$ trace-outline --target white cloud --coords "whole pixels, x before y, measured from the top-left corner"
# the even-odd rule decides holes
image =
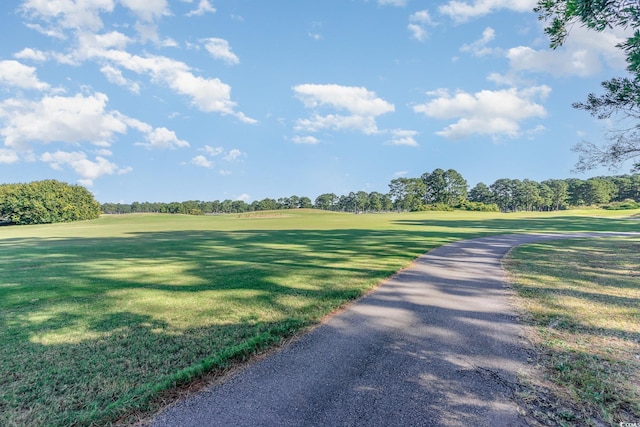
[[[144,57],[117,50],[105,50],[93,52],[96,57],[110,60],[121,67],[137,73],[150,75],[153,81],[167,85],[172,89],[180,94],[189,96],[196,107],[205,112],[216,112],[225,115],[232,115],[246,123],[255,124],[257,121],[244,115],[243,113],[234,111],[236,104],[230,99],[231,87],[216,78],[209,79],[194,75],[187,64],[164,56],[156,56],[150,55]]]
[[[216,78],[206,78],[195,75],[190,67],[183,62],[162,56],[149,55],[141,56],[128,53],[124,49],[133,41],[119,31],[112,31],[105,34],[95,34],[102,26],[100,12],[113,12],[116,0],[58,0],[54,1],[34,0],[26,0],[22,9],[28,17],[56,24],[66,29],[74,29],[73,35],[78,38],[75,49],[68,54],[50,54],[59,61],[68,64],[78,65],[87,60],[91,60],[99,62],[108,78],[117,84],[125,85],[135,92],[137,90],[136,84],[122,79],[122,72],[118,73],[117,69],[124,69],[149,76],[152,82],[167,86],[177,93],[189,97],[193,105],[202,111],[231,115],[246,123],[255,124],[257,121],[236,110],[236,104],[230,99],[231,87]],[[162,46],[175,46],[176,42],[172,39],[160,40],[154,20],[169,13],[166,0],[118,0],[122,5],[133,11],[140,20],[135,25],[142,37],[142,41],[151,40]],[[224,50],[223,43],[217,43],[212,39],[213,54],[220,55],[227,61],[236,62],[237,58],[228,48]]]
[[[237,197],[236,200],[241,201],[247,201],[251,198],[249,194],[244,193]]]
[[[49,89],[49,85],[39,80],[36,75],[36,67],[27,66],[15,60],[2,60],[0,63],[0,84],[26,89],[45,90]]]
[[[86,0],[82,1],[64,0],[55,0],[51,1],[41,0],[25,0],[21,8],[26,15],[33,18],[39,18],[46,23],[57,22],[62,29],[84,29],[92,31],[98,31],[103,27],[103,23],[100,17],[100,12],[109,12],[113,11],[115,4],[115,0]],[[61,31],[53,27],[48,29],[40,26],[33,28],[52,36],[61,37]],[[140,0],[139,1],[144,2],[147,0]]]
[[[294,87],[293,89],[297,96],[307,108],[323,108],[327,107],[347,112],[349,115],[339,115],[331,114],[323,116],[315,113],[310,119],[298,119],[296,126],[296,130],[306,130],[310,132],[314,132],[324,129],[349,130],[358,130],[368,134],[378,133],[375,117],[395,110],[395,106],[376,96],[374,92],[370,91],[363,87],[344,86],[333,84],[303,84]]]
[[[519,90],[515,88],[496,91],[485,90],[472,94],[460,91],[452,95],[446,90],[442,89],[426,94],[434,98],[424,104],[414,106],[414,111],[433,118],[442,119],[457,119],[459,120],[436,133],[450,139],[461,139],[474,134],[496,136],[504,135],[515,138],[521,134],[521,123],[532,118],[541,118],[546,116],[546,111],[542,105],[535,103],[537,99],[544,100],[552,90],[547,86],[542,85]]]
[[[483,31],[481,39],[475,41],[470,44],[465,44],[459,49],[464,52],[469,52],[478,57],[485,56],[493,53],[500,50],[487,47],[487,44],[495,39],[495,31],[492,27],[488,27]]]
[[[625,69],[625,54],[615,46],[625,40],[624,31],[619,29],[608,30],[603,32],[596,32],[580,27],[575,27],[564,45],[556,50],[547,49],[537,50],[527,46],[518,46],[510,49],[506,52],[506,56],[510,63],[510,67],[513,72],[523,71],[548,73],[555,76],[590,76],[597,75],[603,69],[604,65],[617,69]]]
[[[125,87],[130,91],[137,94],[140,92],[140,85],[137,83],[129,80],[125,78],[120,70],[110,65],[106,65],[101,67],[100,71],[104,74],[108,81],[114,84]]]
[[[429,35],[425,27],[427,25],[434,25],[428,10],[420,10],[410,15],[409,20],[410,22],[407,27],[411,34],[412,38],[413,38],[421,42],[425,41]]]
[[[34,143],[42,143],[47,144],[57,142],[79,145],[85,143],[104,148],[110,147],[117,134],[126,134],[130,128],[142,132],[147,143],[139,143],[148,148],[162,148],[189,147],[188,142],[179,139],[174,132],[163,127],[154,129],[151,125],[126,116],[115,110],[110,111],[106,109],[108,98],[102,92],[91,95],[79,94],[71,97],[57,96],[46,96],[39,100],[33,101],[11,98],[0,102],[0,134],[4,139],[4,145],[13,149],[26,150]]]
[[[393,177],[396,178],[404,177],[408,175],[408,171],[398,171],[393,174]]]
[[[411,37],[421,42],[425,41],[428,37],[429,36],[428,32],[424,29],[424,27],[418,24],[409,23],[407,27],[411,34]]]
[[[209,38],[204,40],[206,49],[214,58],[222,60],[228,64],[237,64],[240,62],[238,56],[233,53],[230,48],[228,41],[220,38]]]
[[[153,21],[164,15],[169,15],[167,0],[118,0],[122,5],[128,8],[136,14],[140,20],[149,22]]]
[[[191,163],[197,166],[207,168],[212,168],[214,165],[214,163],[208,160],[205,156],[201,155],[198,155],[191,160]]]
[[[9,164],[17,162],[19,158],[17,154],[14,150],[8,149],[4,149],[0,148],[0,164]]]
[[[224,160],[231,162],[241,157],[246,155],[239,150],[237,149],[233,149],[229,151],[229,152],[224,158]]]
[[[444,15],[448,16],[457,22],[465,22],[471,19],[492,13],[502,9],[506,9],[518,12],[531,12],[537,3],[537,0],[477,0],[470,2],[453,0],[439,7],[439,12]]]
[[[386,101],[376,96],[375,92],[370,91],[363,87],[343,86],[335,84],[303,84],[293,87],[296,94],[306,107],[311,108],[315,108],[323,106],[327,106],[335,108],[339,110],[346,110],[355,115],[370,116],[377,116],[389,112],[393,112],[395,107]]]
[[[224,149],[221,147],[215,147],[215,148],[208,145],[205,145],[204,147],[200,149],[200,150],[205,152],[211,156],[216,156],[224,152]]]
[[[406,6],[407,2],[407,0],[378,0],[378,4],[381,5],[389,5],[398,7],[402,7]]]
[[[78,181],[84,185],[92,186],[94,180],[104,175],[123,174],[130,172],[132,168],[120,168],[115,164],[98,155],[95,159],[95,161],[89,160],[84,152],[71,152],[57,151],[53,153],[46,152],[40,156],[40,160],[49,164],[54,170],[62,170],[64,166],[69,166],[82,178]]]
[[[200,0],[197,9],[195,9],[186,14],[188,16],[200,16],[205,14],[206,13],[214,13],[216,12],[216,8],[212,6],[208,0]]]
[[[368,135],[381,134],[391,134],[393,138],[389,142],[396,145],[417,145],[413,137],[418,133],[410,130],[379,130],[376,120],[378,116],[395,111],[395,106],[363,87],[344,86],[333,84],[320,85],[316,84],[304,84],[293,87],[296,95],[303,103],[306,108],[317,110],[322,109],[333,109],[347,114],[327,114],[323,115],[315,110],[309,118],[298,119],[293,129],[299,132],[313,133],[328,129],[342,131],[347,130],[361,132]],[[313,144],[320,142],[314,136],[299,136],[292,137],[293,143],[302,143]]]
[[[31,142],[40,142],[44,143],[59,142],[75,143],[90,142],[95,144],[108,143],[114,138],[115,134],[122,134],[126,132],[127,126],[121,114],[116,111],[106,111],[107,96],[101,93],[86,96],[79,94],[71,97],[57,96],[46,96],[39,100],[34,101],[13,98],[4,100],[0,104],[0,120],[3,124],[0,133],[5,139],[5,145],[14,148],[23,148]]]
[[[424,24],[433,24],[433,22],[428,10],[421,10],[412,14],[409,18],[410,22],[414,22]]]
[[[189,143],[187,141],[181,140],[176,136],[175,132],[164,127],[160,127],[152,130],[145,135],[146,143],[136,143],[136,145],[144,146],[149,149],[172,149],[178,147],[189,147]]]
[[[411,130],[396,129],[389,131],[393,137],[387,142],[393,145],[417,146],[419,145],[415,139],[419,132]]]
[[[47,60],[47,56],[46,53],[36,49],[29,48],[25,48],[13,55],[15,58],[20,59],[32,60],[34,61],[41,62]]]
[[[307,144],[311,145],[319,143],[320,141],[316,138],[312,136],[294,136],[292,139],[293,142],[297,144]]]

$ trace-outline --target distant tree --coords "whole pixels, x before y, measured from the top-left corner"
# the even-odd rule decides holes
[[[420,177],[425,186],[424,199],[424,203],[427,204],[446,203],[446,194],[447,182],[445,172],[443,169],[438,168],[430,173],[425,173]]]
[[[313,206],[313,205],[310,198],[305,196],[301,196],[303,197],[300,197],[298,207],[302,209],[306,209],[314,207]]]
[[[618,191],[612,181],[600,178],[591,178],[586,180],[582,189],[582,196],[585,204],[590,205],[597,205],[609,203]]]
[[[268,198],[264,198],[266,199],[263,199],[257,203],[257,210],[265,211],[266,210],[277,210],[278,208],[278,202],[274,199]]]
[[[568,203],[572,206],[580,206],[585,204],[583,196],[583,192],[584,180],[579,179],[575,178],[571,178],[564,180],[567,184],[568,199]]]
[[[420,177],[425,186],[424,197],[424,203],[429,204],[445,204],[451,206],[456,206],[466,200],[468,186],[466,181],[459,172],[453,169],[445,171],[439,168],[430,173],[425,173]]]
[[[464,179],[460,173],[453,169],[448,169],[444,175],[446,184],[444,198],[445,198],[444,202],[450,206],[457,206],[467,199],[468,182]]]
[[[333,210],[339,199],[337,195],[333,193],[325,193],[320,195],[315,199],[314,206],[319,209],[328,210]]]
[[[522,181],[516,180],[514,190],[514,210],[522,210],[531,211],[538,210],[543,201],[540,195],[540,191],[539,184],[531,180],[526,179]]]
[[[492,199],[503,212],[515,210],[515,200],[514,195],[517,184],[517,180],[513,180],[504,178],[496,180],[489,188],[492,194]]]
[[[468,199],[473,202],[478,202],[487,204],[492,203],[492,194],[488,186],[484,183],[480,182],[469,191],[468,195]]]
[[[393,179],[389,185],[390,189],[390,194],[393,199],[394,208],[400,211],[414,211],[422,209],[425,192],[425,185],[422,179],[416,178],[406,178],[405,177]]]
[[[374,191],[369,194],[367,200],[366,210],[374,212],[379,212],[383,210],[383,199],[384,195],[380,193]]]
[[[568,191],[569,187],[566,181],[557,179],[552,179],[541,182],[542,184],[547,186],[551,190],[550,197],[550,205],[553,210],[558,210],[564,206],[569,196]]]

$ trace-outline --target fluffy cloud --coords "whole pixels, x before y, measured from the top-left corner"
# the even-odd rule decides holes
[[[502,9],[506,9],[518,12],[531,12],[537,3],[537,0],[477,0],[470,2],[453,0],[439,7],[439,12],[444,15],[448,16],[457,22],[464,22],[474,18],[492,13]]]
[[[293,89],[297,96],[307,108],[330,108],[346,112],[347,115],[328,114],[323,116],[316,113],[310,119],[298,119],[296,126],[296,130],[306,130],[310,132],[316,132],[323,129],[348,130],[358,130],[368,134],[378,133],[375,117],[395,110],[395,106],[376,96],[374,92],[370,91],[363,87],[344,86],[333,84],[303,84],[294,87]]]
[[[212,147],[208,145],[206,145],[201,149],[199,150],[203,151],[211,156],[216,156],[222,154],[225,150],[221,147]]]
[[[140,85],[137,83],[129,80],[125,78],[120,70],[110,65],[106,65],[101,67],[100,71],[104,74],[108,81],[114,84],[125,87],[132,92],[138,94],[140,91]]]
[[[77,95],[69,97],[59,96],[46,96],[39,100],[33,101],[12,98],[0,102],[0,134],[4,139],[5,146],[20,150],[28,150],[33,143],[50,143],[59,142],[73,144],[89,143],[101,147],[109,147],[117,134],[126,134],[130,128],[134,129],[144,134],[146,143],[139,143],[148,148],[160,148],[189,147],[188,142],[179,139],[174,132],[163,127],[154,128],[148,124],[126,116],[117,111],[105,109],[109,98],[101,92],[91,95]]]
[[[476,134],[481,135],[518,137],[521,133],[521,123],[532,118],[541,118],[546,116],[546,109],[535,100],[544,100],[552,90],[547,86],[542,85],[520,90],[515,88],[495,91],[485,90],[472,94],[460,91],[452,95],[447,90],[443,89],[428,93],[433,98],[426,103],[414,106],[414,111],[436,119],[457,119],[459,120],[436,133],[450,139],[460,139]]]
[[[333,84],[304,84],[293,87],[296,95],[303,103],[306,108],[317,110],[307,119],[297,119],[294,129],[298,132],[313,133],[324,130],[351,131],[358,131],[368,135],[383,134],[390,134],[391,138],[388,142],[395,145],[418,145],[414,138],[417,132],[409,130],[389,130],[379,129],[377,123],[377,117],[395,111],[395,106],[363,87],[344,86]],[[315,144],[320,141],[312,136],[301,136],[297,135],[292,138],[293,143],[304,144]],[[321,114],[317,111],[324,109],[337,110],[340,114]]]
[[[212,168],[215,164],[206,158],[206,157],[202,155],[198,155],[191,160],[191,163],[197,166],[207,168]]]
[[[25,48],[12,56],[18,59],[25,59],[40,62],[47,60],[47,54],[39,50],[30,48]]]
[[[229,152],[224,158],[224,160],[229,161],[233,161],[245,155],[244,153],[237,149],[233,149],[229,151]]]
[[[204,40],[206,49],[214,58],[222,60],[228,64],[237,64],[240,62],[238,56],[233,53],[230,48],[228,41],[218,38],[210,38]]]
[[[415,138],[419,133],[419,132],[411,130],[406,130],[398,129],[389,131],[392,136],[388,143],[394,145],[415,146],[419,146]]]
[[[368,116],[377,116],[385,113],[394,111],[394,106],[386,101],[376,96],[374,92],[370,91],[363,87],[343,86],[335,84],[303,84],[293,87],[294,91],[298,97],[304,104],[307,108],[315,108],[325,106],[333,107],[339,110],[345,110],[355,115]]]
[[[202,111],[231,115],[246,123],[255,124],[257,121],[236,110],[236,104],[230,99],[231,87],[216,78],[206,78],[194,74],[192,68],[183,62],[163,56],[149,55],[142,56],[129,53],[124,49],[134,41],[119,31],[113,31],[103,34],[96,34],[103,26],[100,14],[113,12],[116,0],[85,0],[81,1],[65,0],[48,1],[38,0],[25,0],[22,10],[27,17],[40,20],[53,27],[39,29],[48,31],[57,26],[63,30],[73,29],[73,36],[77,38],[74,49],[66,54],[53,53],[48,55],[63,63],[77,65],[89,60],[99,62],[102,71],[110,82],[126,87],[136,94],[139,89],[138,84],[126,79],[123,75],[122,69],[149,76],[152,82],[166,86],[181,95],[187,96],[196,107]],[[155,23],[161,16],[169,14],[167,0],[118,0],[119,4],[129,9],[139,18],[135,26],[143,41],[150,40],[162,46],[177,46],[176,42],[171,39],[160,40]],[[238,63],[238,57],[230,51],[227,41],[221,39],[208,39],[206,47],[213,56],[231,63]],[[24,51],[20,54],[25,57],[43,56],[35,51]],[[207,9],[212,6],[206,1],[200,1],[199,8]]]
[[[37,18],[47,23],[56,22],[64,29],[81,29],[93,31],[99,30],[103,27],[103,23],[100,17],[101,12],[112,12],[116,4],[114,0],[102,0],[68,1],[60,0],[55,1],[37,0],[25,0],[21,8],[24,14],[32,18]],[[46,28],[38,26],[37,30],[50,35],[60,34],[60,30],[55,29],[54,27]],[[144,3],[147,0],[137,0]]]
[[[214,13],[216,12],[216,8],[212,6],[208,0],[200,0],[200,1],[197,8],[187,13],[187,16],[200,16],[205,14],[206,13]]]
[[[130,172],[132,168],[120,168],[115,164],[102,157],[96,156],[95,161],[89,160],[84,152],[71,152],[57,151],[53,153],[45,152],[39,159],[48,164],[55,170],[62,170],[64,166],[69,166],[82,178],[78,181],[83,185],[92,186],[94,180],[104,175],[123,174]]]
[[[494,49],[487,47],[487,44],[495,39],[495,31],[492,27],[488,27],[483,31],[481,39],[477,40],[470,44],[465,44],[459,49],[464,52],[469,52],[475,56],[482,57],[496,52],[496,49]]]
[[[159,18],[163,15],[168,15],[168,6],[166,0],[118,0],[122,5],[128,8],[135,13],[138,18],[144,21],[150,22]]]
[[[311,145],[319,143],[320,141],[316,138],[312,136],[294,136],[292,139],[293,142],[297,144],[311,144]]]
[[[402,7],[406,6],[407,2],[407,0],[378,0],[378,4],[381,5],[389,5],[398,7]]]
[[[0,119],[3,123],[0,133],[4,138],[5,145],[14,148],[24,148],[31,142],[40,142],[44,143],[59,142],[75,143],[90,142],[99,145],[107,144],[114,138],[115,134],[122,134],[126,132],[127,126],[121,114],[115,111],[106,111],[107,96],[100,93],[86,96],[79,94],[71,97],[57,96],[46,96],[39,100],[34,101],[12,98],[4,100],[0,105]]]
[[[39,80],[36,75],[36,68],[24,65],[17,61],[13,60],[2,60],[0,63],[0,84],[26,89],[45,90],[49,89],[49,85]]]
[[[194,105],[203,112],[216,112],[225,115],[232,115],[244,122],[252,124],[257,121],[235,111],[236,104],[230,99],[231,87],[216,78],[209,79],[194,75],[187,64],[164,56],[146,56],[132,55],[127,52],[118,50],[103,50],[92,53],[97,57],[109,60],[121,67],[137,73],[151,75],[152,81],[167,85],[178,93],[190,97]]]
[[[422,42],[428,38],[428,33],[425,27],[428,25],[434,25],[429,13],[428,10],[421,10],[410,15],[408,27],[407,27],[411,34],[412,38]]]
[[[164,127],[149,130],[145,135],[146,143],[137,143],[136,145],[144,146],[149,149],[172,149],[178,147],[189,147],[189,142],[179,139],[174,132]]]
[[[15,163],[19,161],[19,158],[17,154],[14,150],[8,149],[1,149],[0,147],[0,164],[8,164]]]
[[[546,49],[538,50],[525,46],[520,46],[509,49],[506,53],[512,71],[544,72],[556,76],[590,76],[595,75],[601,71],[605,64],[610,67],[618,69],[625,69],[625,54],[615,46],[625,40],[624,30],[614,29],[601,32],[596,32],[580,27],[575,27],[563,47],[555,50]]]

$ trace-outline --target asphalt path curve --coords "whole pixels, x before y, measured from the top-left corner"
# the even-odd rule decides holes
[[[523,330],[510,306],[511,291],[506,283],[501,261],[511,248],[523,244],[552,239],[614,235],[607,233],[578,233],[561,235],[525,234],[495,236],[457,242],[437,248],[420,257],[408,268],[393,276],[373,292],[277,352],[249,366],[227,380],[169,407],[154,418],[150,426],[476,426],[525,426],[527,422],[520,414],[513,398],[519,373],[527,370],[528,347],[524,341]]]

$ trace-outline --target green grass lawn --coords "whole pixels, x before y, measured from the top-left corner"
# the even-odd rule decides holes
[[[323,316],[367,291],[429,249],[455,240],[511,232],[627,231],[640,229],[638,220],[615,218],[619,213],[608,211],[567,211],[559,213],[519,214],[444,212],[357,215],[310,211],[283,212],[217,216],[139,215],[106,216],[90,222],[0,228],[0,425],[105,425],[135,411],[150,409],[159,393],[254,354],[319,321]]]
[[[592,425],[616,425],[621,422],[638,422],[640,418],[640,237],[585,239],[547,242],[519,247],[513,251],[506,264],[512,275],[528,323],[532,326],[531,339],[538,351],[541,374],[527,380],[526,398],[538,419],[545,424]]]

